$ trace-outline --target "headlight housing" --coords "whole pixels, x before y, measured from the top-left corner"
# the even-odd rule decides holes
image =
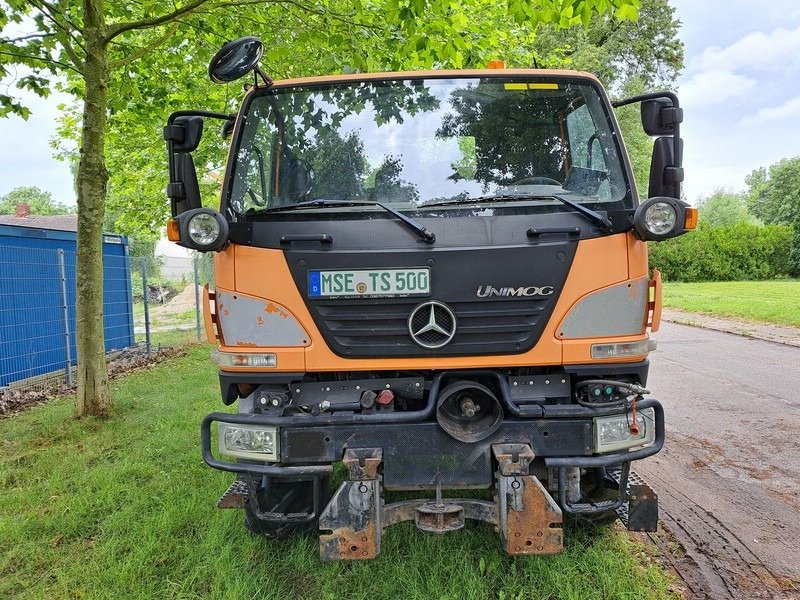
[[[227,222],[219,212],[208,208],[198,208],[181,213],[172,221],[176,225],[168,225],[168,230],[172,229],[170,239],[185,247],[202,252],[217,251],[223,249],[228,242],[229,227]]]
[[[654,197],[641,204],[635,211],[633,225],[638,237],[643,240],[658,241],[681,235],[696,226],[696,209],[681,201],[670,197]]]
[[[219,451],[222,455],[261,461],[276,462],[280,461],[279,434],[279,429],[273,426],[255,425],[242,425],[223,422],[218,422],[218,433]]]
[[[630,413],[600,417],[594,418],[593,436],[595,453],[605,453],[652,444],[655,439],[655,412],[653,408],[647,408],[637,412],[636,421],[638,432],[632,432],[631,428],[632,422]]]

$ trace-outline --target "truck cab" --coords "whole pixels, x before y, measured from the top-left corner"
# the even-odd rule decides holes
[[[661,276],[648,270],[647,241],[671,238],[695,227],[697,212],[680,200],[682,112],[673,93],[656,93],[615,104],[641,103],[643,129],[655,138],[648,200],[641,202],[611,103],[594,75],[570,71],[494,69],[341,75],[273,81],[258,66],[262,45],[253,37],[225,45],[211,62],[210,73],[220,83],[255,72],[237,115],[184,110],[170,116],[165,132],[170,165],[171,239],[189,248],[215,253],[215,290],[205,290],[205,324],[219,371],[222,402],[237,411],[210,413],[200,426],[204,461],[236,477],[218,505],[243,509],[247,528],[274,537],[318,529],[323,560],[356,560],[376,557],[384,528],[409,519],[424,531],[442,533],[462,527],[469,518],[496,526],[504,549],[512,554],[550,554],[562,550],[564,516],[595,520],[623,516],[631,529],[653,530],[657,522],[657,497],[630,469],[631,462],[656,454],[664,443],[664,410],[645,388],[661,307]],[[202,207],[192,154],[209,119],[221,119],[229,148],[218,210]],[[484,490],[459,499],[453,490]]]

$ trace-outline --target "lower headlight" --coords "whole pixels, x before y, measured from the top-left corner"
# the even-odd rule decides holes
[[[218,427],[219,449],[220,454],[228,456],[263,461],[275,462],[280,461],[278,427],[251,425],[242,425],[219,422]]]
[[[594,453],[604,453],[652,444],[655,439],[655,412],[653,408],[647,408],[637,413],[636,420],[638,431],[632,431],[631,413],[594,418]]]

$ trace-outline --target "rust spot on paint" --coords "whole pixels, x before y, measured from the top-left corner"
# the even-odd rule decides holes
[[[264,320],[263,317],[259,316],[257,316],[256,321],[259,326],[263,325],[264,324]]]
[[[273,314],[277,313],[280,317],[284,318],[288,318],[289,315],[280,308],[272,303],[268,303],[263,311],[269,314]]]

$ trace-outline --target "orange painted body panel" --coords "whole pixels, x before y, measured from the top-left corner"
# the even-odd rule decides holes
[[[562,363],[591,362],[589,355],[591,343],[597,343],[598,339],[572,340],[568,343],[558,340],[556,328],[568,312],[584,295],[613,284],[627,280],[629,273],[629,233],[579,241],[572,267],[550,319],[539,341],[533,349],[523,354],[449,357],[350,359],[336,355],[328,348],[295,284],[281,250],[240,246],[230,247],[217,257],[217,267],[231,271],[217,274],[218,287],[223,288],[222,282],[234,280],[237,286],[228,290],[272,301],[286,307],[307,331],[311,343],[305,348],[271,348],[278,356],[278,367],[274,371],[294,371],[323,372],[328,371],[442,369],[557,365]],[[641,336],[602,339],[610,341],[630,341],[645,338],[644,331]],[[237,351],[223,346],[221,350]]]
[[[628,243],[628,267],[629,273],[628,277],[631,279],[649,274],[648,273],[648,250],[647,243],[636,238],[632,233],[627,233]]]
[[[209,289],[209,285],[205,284],[203,287],[203,309],[204,323],[207,340],[210,344],[216,345],[220,336],[216,327],[215,315],[212,311],[212,302],[215,298],[215,294],[211,293]]]
[[[219,288],[229,290],[235,290],[235,255],[237,246],[233,244],[229,244],[225,249],[214,254],[214,265],[215,285]]]

